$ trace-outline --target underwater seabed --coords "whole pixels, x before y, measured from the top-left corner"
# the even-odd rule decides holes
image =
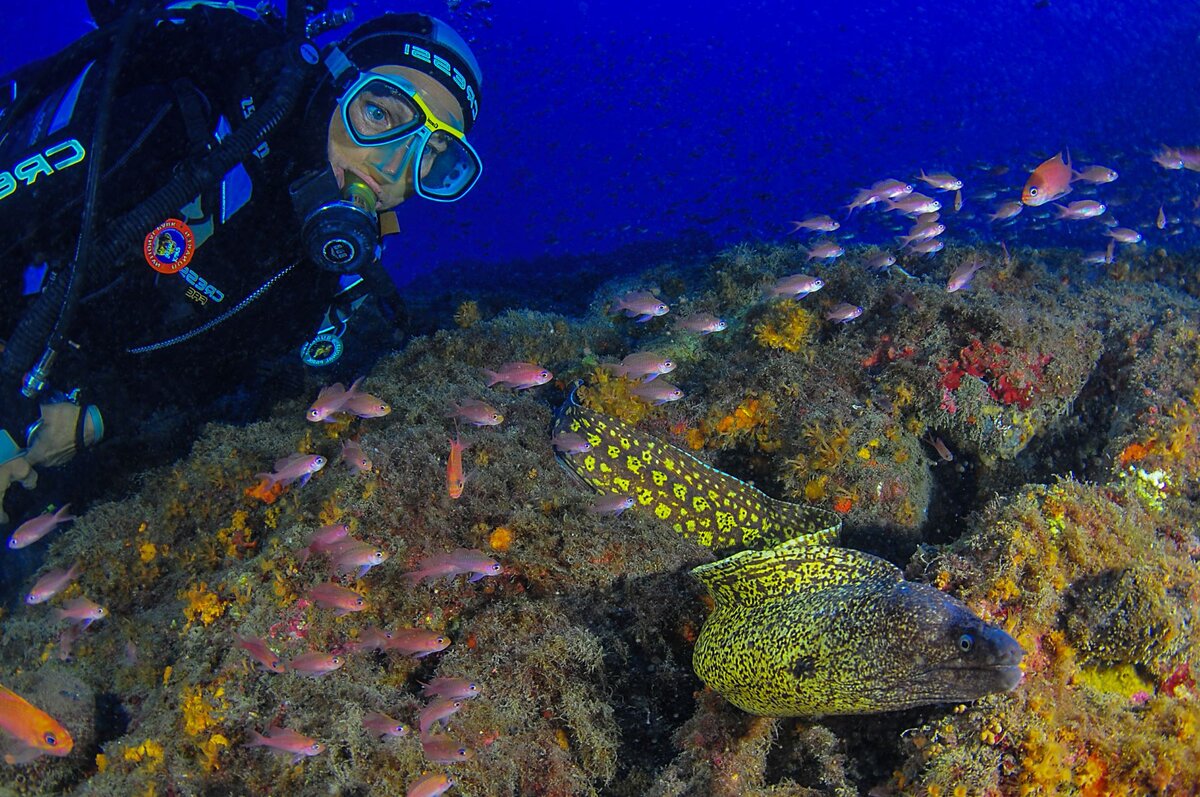
[[[425,772],[451,773],[462,795],[1099,795],[1200,793],[1200,744],[1197,493],[1200,482],[1200,304],[1143,278],[1147,263],[1109,274],[1084,273],[1068,253],[947,249],[920,280],[865,272],[866,250],[812,270],[794,247],[744,245],[699,262],[671,262],[605,285],[578,319],[516,309],[488,318],[486,296],[459,308],[456,327],[415,339],[368,374],[364,386],[394,408],[388,417],[310,424],[304,415],[320,384],[249,427],[207,426],[185,460],[145,475],[139,495],[93,507],[52,541],[45,569],[80,563],[84,575],[55,604],[83,593],[110,610],[62,655],[48,606],[21,607],[4,618],[0,652],[2,682],[63,722],[75,737],[73,755],[3,770],[0,795],[399,795]],[[716,557],[637,507],[615,517],[588,511],[593,498],[556,463],[549,440],[552,413],[573,379],[584,378],[583,400],[782,498],[832,509],[844,517],[843,545],[883,555],[1007,629],[1026,649],[1024,681],[1013,691],[972,702],[857,717],[770,719],[746,715],[703,686],[690,670],[691,650],[709,607],[689,569]],[[379,652],[348,653],[341,669],[318,678],[266,672],[235,644],[234,634],[265,637],[285,660],[310,650],[339,651],[370,625],[431,628],[453,639],[447,650],[420,659]],[[415,735],[379,742],[361,723],[374,710],[414,724],[422,684],[437,676],[468,677],[482,687],[450,720],[446,733],[475,753],[460,763],[430,764]],[[329,574],[322,558],[297,558],[313,529],[339,521],[392,556],[354,584],[368,608],[339,618],[302,598]],[[684,399],[654,407],[630,395],[634,383],[599,367],[645,349],[670,355]],[[401,577],[427,555],[478,547],[505,567],[498,577],[412,585]],[[506,416],[499,427],[460,427],[467,480],[461,499],[447,497],[446,459],[455,429],[444,408],[468,398],[486,399]],[[331,460],[309,483],[275,495],[252,488],[275,460],[298,450]],[[329,749],[299,762],[242,744],[274,723],[317,738]],[[485,386],[480,369],[517,359],[552,369],[555,383],[519,392]],[[617,295],[652,289],[672,310],[643,324],[605,313]],[[827,285],[804,299],[764,300],[764,287],[794,271],[819,274]],[[987,260],[970,293],[945,293],[945,275],[969,256]],[[725,332],[705,336],[674,330],[677,316],[709,311],[730,322]],[[375,467],[357,474],[338,461],[343,441],[357,437]],[[852,324],[827,323],[823,311],[843,300],[866,308]]]

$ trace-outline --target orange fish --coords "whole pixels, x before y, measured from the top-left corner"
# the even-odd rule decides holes
[[[1039,206],[1070,193],[1070,185],[1073,175],[1069,153],[1063,158],[1062,152],[1041,163],[1032,173],[1025,185],[1022,194],[1022,202],[1028,206]]]
[[[68,730],[50,716],[5,687],[0,686],[0,729],[15,738],[16,744],[12,750],[3,757],[8,764],[28,763],[42,755],[67,756],[73,748],[73,740]]]
[[[457,499],[462,495],[465,483],[465,478],[463,474],[462,454],[467,445],[463,444],[456,434],[456,438],[450,442],[450,451],[447,464],[447,483],[449,496],[453,499]]]

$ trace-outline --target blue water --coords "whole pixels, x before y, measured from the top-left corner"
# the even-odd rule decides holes
[[[399,214],[403,234],[390,243],[387,260],[402,281],[448,263],[604,253],[629,245],[699,233],[717,243],[782,236],[789,220],[810,212],[835,212],[859,188],[884,177],[914,178],[919,168],[950,170],[966,182],[967,210],[979,185],[1015,194],[1033,165],[1067,147],[1078,163],[1099,162],[1121,171],[1121,181],[1100,188],[1100,198],[1121,203],[1120,223],[1149,232],[1160,202],[1189,218],[1200,177],[1192,172],[1163,172],[1148,159],[1155,147],[1193,144],[1200,110],[1193,74],[1200,32],[1200,5],[1162,0],[937,3],[757,2],[715,5],[656,2],[539,2],[385,3],[374,0],[357,5],[359,20],[390,9],[426,11],[450,21],[471,40],[484,72],[482,113],[471,139],[485,158],[485,177],[466,200],[446,207],[413,199]],[[55,50],[89,29],[85,3],[24,4],[6,0],[7,31],[0,71]],[[1029,216],[999,237],[1042,244],[1066,242],[1097,250],[1107,239],[1068,232],[1021,235]],[[1012,171],[1000,180],[985,177],[973,164],[1008,165]],[[958,226],[959,237],[990,234],[985,225]],[[1193,226],[1169,243],[1191,243]]]

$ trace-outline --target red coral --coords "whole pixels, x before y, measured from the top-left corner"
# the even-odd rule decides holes
[[[943,359],[936,365],[943,375],[939,383],[945,391],[957,390],[964,376],[974,376],[984,382],[990,396],[999,403],[1025,409],[1032,405],[1042,379],[1044,368],[1054,359],[1050,354],[1032,356],[1023,352],[1011,352],[998,343],[985,344],[974,338],[969,344],[961,349],[958,357],[952,360]]]
[[[1195,682],[1190,673],[1190,666],[1188,662],[1184,662],[1175,669],[1162,683],[1162,690],[1166,695],[1175,696],[1175,690],[1182,686],[1192,689],[1195,687]]]

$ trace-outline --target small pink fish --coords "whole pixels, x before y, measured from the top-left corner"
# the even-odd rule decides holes
[[[434,763],[452,763],[466,761],[474,757],[474,751],[460,742],[444,734],[435,734],[421,737],[422,749],[426,758]]]
[[[492,406],[482,401],[468,399],[459,404],[451,403],[450,408],[444,417],[459,418],[475,426],[495,426],[503,422],[504,416]]]
[[[669,307],[651,292],[647,291],[633,291],[620,296],[611,309],[612,313],[624,312],[626,316],[631,318],[636,317],[637,323],[646,323],[652,318],[664,315],[669,312]]]
[[[408,734],[409,730],[407,725],[396,720],[385,714],[377,712],[369,712],[363,716],[363,726],[373,734],[377,734],[380,739],[388,737],[400,737]]]
[[[834,259],[841,256],[845,252],[844,248],[834,242],[825,241],[817,243],[807,249],[800,247],[800,250],[806,254],[808,260],[817,259]]]
[[[346,647],[352,651],[359,652],[371,650],[378,651],[385,650],[388,642],[392,639],[392,634],[374,625],[360,631],[357,640],[347,643]]]
[[[583,435],[571,432],[560,432],[551,438],[551,443],[555,450],[561,454],[570,455],[585,453],[591,450],[592,446]]]
[[[721,332],[727,330],[727,322],[709,313],[702,312],[678,319],[676,326],[680,329],[705,335]]]
[[[652,351],[634,353],[625,357],[620,364],[607,364],[606,367],[618,376],[624,376],[631,379],[640,379],[644,377],[647,382],[651,381],[660,375],[674,371],[676,364],[670,357]]]
[[[1162,147],[1151,156],[1154,162],[1163,168],[1170,170],[1180,170],[1184,168],[1184,162],[1179,150],[1172,148]]]
[[[258,473],[257,477],[266,480],[269,487],[278,484],[286,486],[298,480],[302,488],[314,473],[322,469],[327,462],[324,456],[299,453],[295,453],[274,462],[274,473]]]
[[[954,460],[954,455],[942,439],[939,437],[930,433],[926,440],[934,449],[942,462],[950,462]]]
[[[410,785],[406,792],[406,797],[439,797],[455,785],[453,778],[447,775],[439,773],[429,773],[419,778]]]
[[[386,644],[386,649],[396,651],[402,655],[420,658],[446,649],[453,642],[450,637],[442,633],[426,629],[414,628],[400,628],[391,631],[391,638]]]
[[[362,378],[358,378],[348,390],[339,382],[325,387],[320,390],[318,396],[307,412],[306,417],[311,422],[329,421],[331,416],[342,410],[347,401],[355,395]]]
[[[247,747],[264,747],[293,756],[291,762],[293,766],[304,758],[317,755],[325,751],[325,745],[310,737],[305,736],[295,731],[277,726],[272,726],[263,734],[250,730],[251,740],[242,746]]]
[[[620,514],[634,505],[635,501],[633,497],[616,494],[609,494],[597,498],[589,507],[589,511],[598,514],[610,514],[619,516]]]
[[[474,682],[466,679],[447,677],[438,677],[423,685],[421,694],[425,697],[441,697],[455,699],[470,699],[476,697],[480,694],[480,687]]]
[[[71,660],[73,644],[81,637],[84,632],[84,626],[77,623],[71,623],[60,634],[58,640],[58,649],[56,653],[56,658],[61,661],[67,661]]]
[[[370,459],[365,453],[357,440],[348,440],[343,442],[341,457],[342,461],[356,473],[362,473],[369,472],[372,468],[373,464]]]
[[[311,537],[308,545],[299,552],[299,562],[302,566],[312,554],[322,554],[326,553],[339,543],[349,538],[349,528],[344,522],[320,527]]]
[[[73,516],[65,514],[69,508],[69,503],[53,513],[45,513],[22,523],[13,533],[8,542],[8,548],[13,549],[23,548],[41,539],[53,531],[60,525],[77,518]]]
[[[26,602],[29,606],[43,603],[61,592],[73,581],[77,578],[80,573],[78,563],[74,563],[68,570],[56,569],[48,572],[39,578],[26,597]]]
[[[461,497],[465,488],[466,476],[463,469],[463,453],[469,444],[463,444],[456,431],[456,439],[448,441],[450,446],[447,463],[447,491],[450,499],[457,499]]]
[[[940,235],[946,230],[945,225],[939,222],[933,222],[931,223],[919,224],[910,229],[909,234],[898,238],[902,246],[912,245],[917,243],[935,238]]]
[[[335,572],[346,571],[357,569],[357,578],[363,578],[370,569],[381,564],[389,558],[389,554],[377,546],[356,540],[345,540],[331,552],[331,558]]]
[[[487,576],[496,576],[502,572],[502,567],[498,562],[477,549],[458,548],[449,553],[438,554],[422,559],[417,570],[404,574],[404,578],[414,584],[443,577],[453,580],[457,575],[471,573],[470,582],[475,582]]]
[[[957,291],[969,289],[973,278],[977,272],[986,265],[982,260],[973,259],[962,263],[953,269],[950,275],[945,289],[947,293],[952,293]]]
[[[341,408],[341,411],[355,416],[359,418],[375,418],[385,416],[391,412],[390,405],[377,397],[367,393],[356,393],[347,399]]]
[[[547,383],[553,378],[552,372],[536,364],[527,362],[506,362],[497,370],[481,369],[488,380],[487,387],[499,384],[509,386],[517,390],[530,388]]]
[[[1007,221],[1019,215],[1024,210],[1024,206],[1020,201],[1006,201],[999,206],[994,213],[987,215],[990,222],[1003,221]]]
[[[868,270],[875,272],[882,271],[892,266],[896,263],[896,259],[894,255],[889,252],[884,251],[870,257],[866,264]]]
[[[805,274],[792,274],[779,279],[768,289],[767,294],[774,297],[785,296],[796,298],[802,297],[819,290],[824,287],[824,282],[820,278]]]
[[[1094,218],[1099,216],[1106,212],[1107,206],[1100,202],[1093,200],[1082,200],[1071,202],[1065,206],[1055,203],[1054,206],[1058,220],[1080,220]]]
[[[319,677],[343,667],[344,658],[338,655],[316,652],[309,652],[297,656],[286,665],[289,670],[308,677]]]
[[[629,390],[630,394],[637,398],[651,403],[656,406],[681,399],[685,396],[682,390],[676,386],[663,380],[639,383]]]
[[[245,637],[235,634],[236,645],[244,650],[267,670],[274,673],[281,673],[286,672],[287,666],[278,655],[276,655],[265,640],[259,637]]]
[[[829,216],[822,214],[811,215],[799,221],[791,221],[792,228],[788,234],[791,234],[803,229],[810,232],[833,232],[840,228],[840,224]]]
[[[915,242],[909,246],[910,251],[927,255],[936,253],[944,248],[944,242],[936,239]]]
[[[826,320],[836,323],[847,323],[860,317],[863,311],[862,307],[843,302],[830,309],[825,315]]]
[[[319,607],[335,609],[335,616],[340,617],[350,613],[362,611],[367,608],[366,600],[358,593],[352,590],[334,583],[326,583],[316,585],[310,590],[309,596]]]
[[[894,178],[889,178],[875,182],[869,190],[872,195],[877,196],[881,199],[894,199],[911,194],[914,190],[914,185]]]
[[[1111,182],[1116,180],[1119,176],[1117,172],[1110,168],[1098,165],[1093,165],[1087,167],[1080,172],[1075,173],[1073,179],[1094,184],[1102,184]]]
[[[945,192],[960,190],[964,185],[961,180],[946,172],[935,172],[927,175],[922,169],[918,179],[935,189]]]
[[[79,596],[68,601],[60,608],[55,610],[57,620],[67,620],[78,623],[85,628],[95,621],[107,617],[107,610],[85,597]]]
[[[419,715],[419,726],[422,737],[426,736],[434,725],[441,723],[445,725],[451,716],[456,713],[463,706],[463,701],[459,699],[442,697],[435,700],[422,709]]]
[[[942,208],[941,203],[937,200],[920,193],[913,193],[900,199],[885,201],[887,211],[897,211],[905,215],[914,216],[922,214],[936,212]]]
[[[1135,230],[1128,228],[1116,227],[1103,233],[1115,241],[1125,244],[1132,244],[1140,242],[1142,238],[1141,234]]]

